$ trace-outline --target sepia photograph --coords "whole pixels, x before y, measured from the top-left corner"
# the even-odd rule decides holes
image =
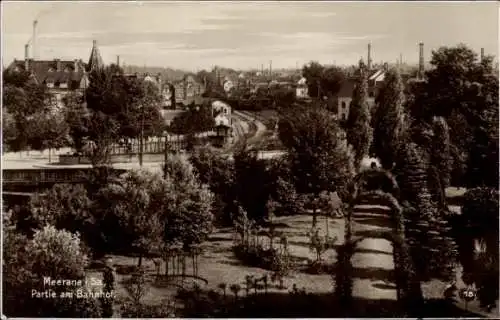
[[[349,1],[13,1],[1,1],[1,118],[2,122],[1,161],[1,318],[499,318],[499,6],[497,2]]]

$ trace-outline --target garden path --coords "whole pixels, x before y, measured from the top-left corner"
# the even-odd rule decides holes
[[[388,235],[391,231],[391,224],[388,207],[375,205],[357,205],[354,209],[352,223],[353,239],[360,239],[352,259],[354,277],[353,292],[354,297],[377,300],[378,299],[384,299],[397,300],[396,287],[393,281],[393,275],[394,269],[392,243],[390,241]]]

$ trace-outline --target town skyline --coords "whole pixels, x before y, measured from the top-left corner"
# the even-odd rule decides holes
[[[208,3],[180,2],[132,2],[110,3],[80,2],[76,3],[60,2],[2,2],[2,50],[3,66],[15,59],[24,59],[25,44],[31,41],[33,20],[38,20],[36,43],[36,58],[41,60],[62,59],[88,59],[92,45],[92,40],[96,40],[105,64],[114,63],[117,55],[125,65],[167,67],[192,71],[211,68],[216,65],[236,69],[260,69],[262,64],[267,69],[270,60],[274,69],[299,67],[313,60],[324,64],[353,65],[362,57],[366,60],[367,44],[371,42],[373,62],[395,62],[402,55],[404,63],[413,64],[418,63],[418,42],[425,43],[424,56],[427,63],[432,51],[443,45],[452,46],[464,42],[478,53],[482,47],[487,55],[496,55],[498,51],[498,10],[496,2],[464,3],[382,3],[308,2],[263,2],[259,3],[245,2],[213,2]],[[435,27],[432,21],[439,22],[439,28]],[[34,51],[30,48],[31,58]]]

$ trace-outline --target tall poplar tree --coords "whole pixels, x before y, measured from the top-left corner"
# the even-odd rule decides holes
[[[429,187],[434,201],[439,204],[441,208],[445,208],[446,205],[445,200],[445,188],[449,186],[451,173],[451,165],[450,142],[449,128],[445,119],[441,117],[435,117],[433,120],[433,134],[430,151],[429,159],[430,163],[429,169]]]
[[[368,103],[368,87],[365,69],[360,67],[359,76],[353,94],[349,109],[349,114],[346,125],[347,140],[349,144],[353,146],[356,167],[358,167],[364,156],[367,156],[373,139],[373,131],[371,127],[371,123],[370,107]]]
[[[399,149],[403,142],[406,131],[406,118],[404,108],[405,99],[404,92],[404,88],[401,77],[397,69],[390,69],[386,75],[385,86],[382,90],[378,98],[378,104],[376,114],[377,122],[374,127],[374,150],[376,155],[381,161],[383,167],[389,169],[393,166]]]

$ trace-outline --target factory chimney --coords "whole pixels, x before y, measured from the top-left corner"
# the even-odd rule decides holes
[[[484,60],[484,48],[481,48],[480,55],[480,61],[483,62]]]
[[[116,62],[117,67],[120,67],[120,57],[121,56],[117,55]]]
[[[368,47],[367,62],[367,70],[371,70],[372,66],[371,51],[371,43],[368,43]]]
[[[38,21],[36,20],[34,20],[33,25],[32,43],[32,52],[33,60],[37,59],[37,43],[36,45],[37,39],[37,27]]]
[[[29,44],[25,44],[25,70],[28,71],[29,69]]]
[[[419,66],[418,73],[419,79],[423,79],[424,75],[424,43],[420,42],[422,43],[419,43]]]
[[[272,60],[270,60],[269,65],[269,76],[272,77]]]

